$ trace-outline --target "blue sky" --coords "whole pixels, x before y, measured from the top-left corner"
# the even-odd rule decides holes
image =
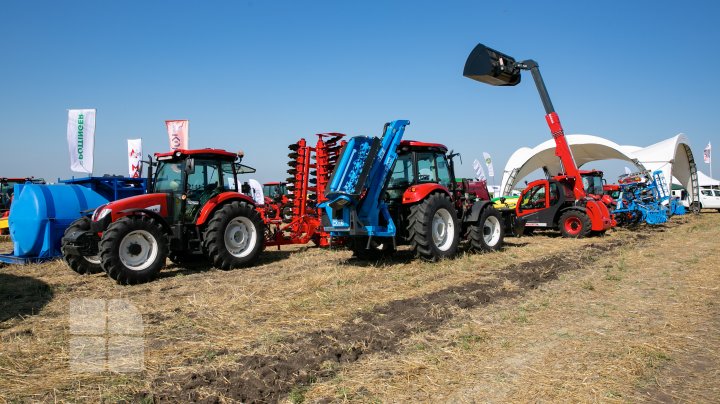
[[[40,176],[50,179],[71,177],[66,137],[67,108],[98,108],[94,173],[126,174],[126,138],[143,137],[145,153],[168,150],[164,119],[190,119],[190,147],[213,147],[246,151],[245,163],[257,167],[260,181],[284,179],[289,142],[321,132],[337,131],[355,135],[379,135],[384,123],[394,119],[410,119],[405,138],[442,142],[464,155],[457,175],[472,176],[472,160],[486,150],[494,157],[496,171],[500,173],[511,153],[521,146],[534,146],[550,138],[542,106],[529,74],[517,87],[492,87],[461,77],[468,52],[480,42],[520,59],[538,60],[550,94],[567,132],[603,136],[621,144],[648,145],[682,132],[689,137],[699,168],[707,173],[709,167],[701,162],[702,150],[709,140],[720,147],[720,113],[718,107],[720,52],[720,3],[709,1],[578,1],[528,2],[453,1],[58,1],[6,0],[0,3],[0,135],[3,141],[0,176]]]

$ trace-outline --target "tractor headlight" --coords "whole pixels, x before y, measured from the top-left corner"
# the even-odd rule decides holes
[[[111,213],[112,209],[108,208],[104,206],[100,206],[102,207],[97,208],[93,214],[92,220],[94,221],[98,221],[102,219]]]

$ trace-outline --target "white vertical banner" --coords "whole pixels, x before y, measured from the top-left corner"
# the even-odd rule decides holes
[[[486,179],[484,171],[482,164],[479,160],[475,159],[473,163],[473,169],[475,170],[476,178],[476,179],[481,181]]]
[[[183,149],[188,149],[189,139],[189,120],[165,120],[168,133],[170,145],[170,150]]]
[[[72,171],[92,174],[93,170],[94,139],[95,133],[96,109],[70,109],[68,112],[67,137],[69,148],[71,165],[70,167]]]
[[[133,178],[140,178],[142,169],[141,165],[142,149],[142,139],[127,139],[128,147],[128,160],[129,176]]]
[[[483,152],[483,157],[485,161],[487,168],[489,177],[494,177],[494,171],[491,157],[488,152]]]
[[[704,162],[710,164],[711,162],[711,143],[709,142],[707,146],[704,150]]]

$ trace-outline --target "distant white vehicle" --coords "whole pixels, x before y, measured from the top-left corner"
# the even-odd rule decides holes
[[[702,209],[716,209],[720,212],[720,189],[701,188],[699,197],[700,207]],[[680,198],[681,202],[685,207],[689,207],[687,191],[683,190],[672,190],[672,196]]]

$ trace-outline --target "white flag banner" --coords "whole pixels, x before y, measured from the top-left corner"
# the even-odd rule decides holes
[[[142,149],[142,139],[127,139],[128,147],[128,160],[129,176],[133,178],[140,178],[142,169],[141,165]]]
[[[170,150],[183,149],[188,149],[189,139],[189,120],[166,120],[166,125],[168,133],[170,145]]]
[[[475,170],[476,178],[476,179],[481,181],[486,179],[482,163],[479,160],[475,159],[473,163],[473,169]]]
[[[494,171],[491,157],[488,152],[483,152],[483,157],[485,161],[486,167],[487,165],[488,175],[490,177],[494,177]]]
[[[93,170],[94,137],[95,133],[96,109],[72,109],[68,111],[67,138],[69,146],[70,158],[71,163],[70,167],[72,171],[92,174]]]
[[[711,143],[709,142],[707,146],[704,150],[704,162],[710,164],[711,162]]]

